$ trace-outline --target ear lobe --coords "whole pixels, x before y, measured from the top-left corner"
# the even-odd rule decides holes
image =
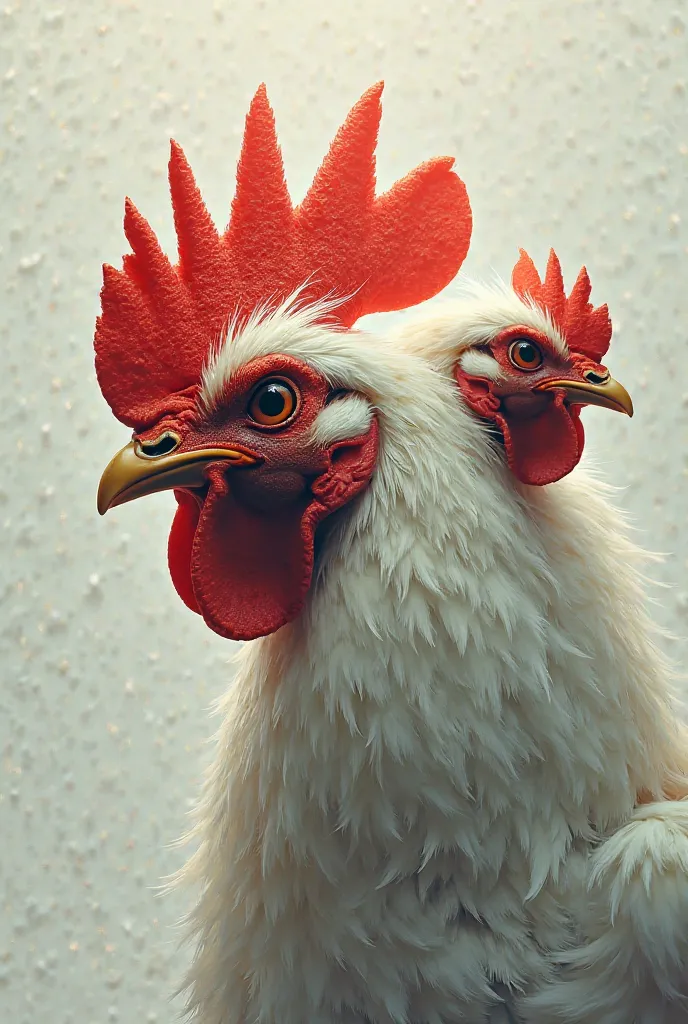
[[[312,483],[311,491],[329,514],[353,499],[367,484],[373,472],[377,456],[379,437],[378,421],[374,418],[365,437],[340,441],[330,448],[330,468]]]
[[[479,416],[490,419],[494,419],[496,413],[500,406],[500,399],[492,392],[490,380],[471,376],[459,366],[455,372],[455,378],[464,399],[471,409]]]

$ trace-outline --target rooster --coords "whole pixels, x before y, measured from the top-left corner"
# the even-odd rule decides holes
[[[144,217],[127,201],[124,227],[132,249],[121,271],[106,266],[96,337],[96,368],[103,395],[134,438],[105,469],[97,498],[100,512],[151,492],[173,490],[178,504],[168,544],[170,574],[181,599],[222,637],[253,641],[240,647],[232,685],[219,703],[218,745],[191,833],[198,846],[176,881],[200,890],[189,924],[196,951],[186,983],[189,1017],[200,1024],[451,1024],[492,1021],[669,1024],[684,1020],[688,942],[688,813],[685,747],[669,676],[644,609],[640,552],[633,546],[602,482],[575,468],[585,447],[580,412],[587,404],[632,414],[631,399],[602,363],[612,334],[606,307],[593,308],[585,270],[567,297],[558,260],[552,253],[543,279],[523,252],[509,286],[484,287],[379,339],[352,328],[362,314],[409,307],[437,294],[457,274],[469,246],[472,220],[466,190],[447,158],[428,162],[376,198],[374,168],[382,86],[375,86],[352,109],[299,207],[288,197],[271,108],[261,87],[248,113],[229,228],[215,229],[180,148],[173,143],[169,174],[180,260],[170,264]]]

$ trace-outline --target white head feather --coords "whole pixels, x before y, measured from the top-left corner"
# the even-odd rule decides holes
[[[450,373],[459,358],[466,368],[480,366],[481,375],[496,379],[500,369],[490,355],[482,351],[479,365],[468,352],[483,348],[503,330],[515,326],[530,328],[543,334],[549,339],[559,355],[566,358],[570,353],[565,339],[547,312],[528,297],[522,299],[509,285],[496,278],[491,284],[469,282],[463,283],[459,299],[437,305],[431,314],[416,313],[400,328],[395,332],[395,336],[407,351],[416,352],[445,373]]]
[[[485,428],[466,408],[450,374],[457,357],[516,322],[546,331],[563,354],[566,346],[543,313],[505,290],[491,288],[406,328],[390,341],[333,329],[318,322],[317,307],[263,314],[219,347],[204,375],[203,403],[211,408],[240,364],[275,351],[297,356],[353,396],[325,408],[312,431],[323,444],[360,433],[374,411],[380,423],[380,453],[371,485],[327,530],[308,605],[297,621],[241,650],[235,680],[218,707],[223,717],[217,755],[197,818],[199,846],[183,874],[203,889],[191,924],[200,948],[189,975],[190,1009],[203,1021],[347,1021],[342,1005],[373,1021],[421,1020],[476,1019],[478,1001],[487,1014],[494,977],[518,989],[547,981],[548,951],[569,941],[571,916],[584,900],[580,871],[591,839],[629,816],[641,786],[656,794],[682,754],[665,667],[653,644],[636,567],[642,561],[599,483],[579,473],[543,489],[519,486]],[[470,918],[457,953],[447,941],[447,921]]]

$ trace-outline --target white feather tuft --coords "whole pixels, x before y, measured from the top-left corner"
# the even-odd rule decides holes
[[[535,1024],[545,1024],[562,1019],[577,1024],[681,1024],[688,1016],[688,802],[688,800],[662,801],[639,807],[626,823],[600,845],[590,860],[587,894],[580,901],[578,916],[588,942],[561,955],[558,980],[524,1003],[527,1019]]]
[[[498,363],[491,355],[484,351],[474,349],[470,349],[463,352],[460,357],[459,362],[463,370],[468,373],[478,377],[487,378],[494,381],[498,381],[505,378],[505,375]]]
[[[367,432],[371,425],[373,410],[370,403],[361,395],[347,395],[333,401],[322,410],[314,422],[311,432],[311,440],[320,447],[327,448],[340,441],[359,437]]]

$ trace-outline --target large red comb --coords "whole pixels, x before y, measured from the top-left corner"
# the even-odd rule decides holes
[[[280,302],[304,284],[304,302],[330,296],[346,300],[335,310],[338,321],[348,328],[363,314],[401,309],[428,299],[448,284],[457,273],[468,250],[472,226],[470,206],[464,184],[452,170],[453,159],[441,157],[422,164],[382,195],[375,197],[375,150],[381,113],[382,82],[368,90],[351,111],[335,138],[302,204],[294,209],[287,190],[273,116],[263,85],[256,93],[248,113],[229,227],[221,235],[214,226],[180,147],[173,142],[168,172],[180,258],[174,267],[163,253],[151,227],[128,199],[123,226],[133,253],[125,257],[122,272],[105,265],[101,315],[95,328],[96,369],[100,386],[116,417],[139,430],[185,401],[182,394],[197,387],[209,350],[230,318],[241,321],[260,306]]]
[[[530,256],[521,248],[519,259],[512,272],[512,287],[523,298],[529,296],[536,304],[549,313],[554,324],[558,327],[571,350],[600,362],[609,348],[612,332],[612,326],[606,304],[596,308],[589,302],[591,286],[585,266],[581,270],[570,294],[566,297],[560,263],[554,251],[550,251],[544,283],[541,279]]]

